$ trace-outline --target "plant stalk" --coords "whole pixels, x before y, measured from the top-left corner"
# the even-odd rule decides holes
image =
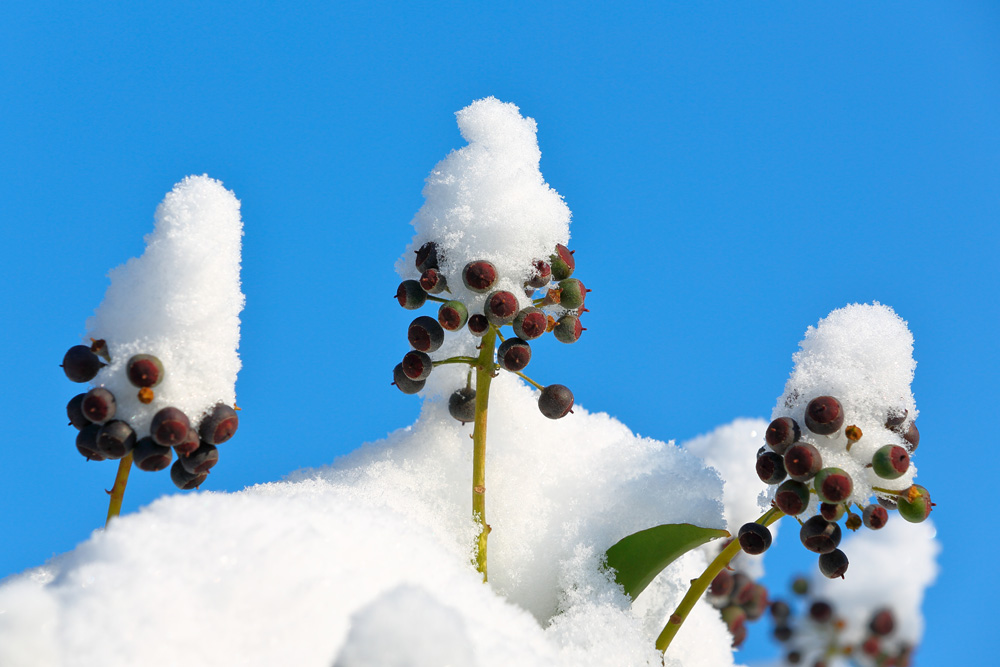
[[[673,614],[669,617],[668,621],[656,642],[656,648],[662,652],[666,651],[677,632],[697,602],[704,594],[717,575],[724,569],[740,550],[738,539],[734,540],[711,562],[701,576],[692,582],[691,586]],[[759,518],[755,522],[765,526],[771,525],[786,515],[776,508],[772,507]]]
[[[485,505],[485,474],[486,434],[489,391],[495,367],[494,360],[494,350],[497,331],[492,325],[482,338],[476,370],[476,390],[473,441],[472,509],[473,519],[481,526],[477,538],[475,562],[477,570],[482,573],[483,581],[487,582],[487,540],[490,528],[486,522]]]
[[[120,460],[119,466],[113,488],[109,493],[110,497],[109,508],[106,523],[106,527],[114,517],[119,516],[129,475],[133,460],[133,455],[130,451],[125,457]]]

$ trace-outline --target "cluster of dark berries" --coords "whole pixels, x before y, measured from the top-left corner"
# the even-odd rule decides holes
[[[182,411],[174,407],[162,407],[152,418],[148,434],[140,438],[128,420],[116,419],[117,404],[113,393],[101,385],[73,397],[66,406],[71,426],[77,427],[76,447],[89,461],[118,460],[131,454],[137,468],[148,471],[160,471],[171,465],[175,450],[178,458],[171,467],[171,478],[175,485],[184,490],[196,488],[205,480],[210,470],[218,461],[217,445],[229,440],[238,428],[238,417],[234,408],[219,403],[194,426]],[[111,360],[107,345],[102,339],[91,346],[79,345],[70,348],[64,357],[62,368],[71,381],[81,383],[92,381],[101,369]],[[126,366],[128,381],[138,389],[138,399],[145,404],[151,403],[155,397],[153,389],[163,381],[165,371],[162,362],[152,354],[138,354],[130,358]]]
[[[774,600],[770,606],[770,614],[774,623],[773,636],[784,648],[784,659],[787,664],[824,667],[844,659],[863,667],[910,667],[914,647],[893,637],[896,624],[892,609],[885,607],[875,610],[867,621],[860,641],[847,641],[845,637],[850,629],[849,620],[837,615],[834,605],[828,601],[809,597],[809,581],[802,576],[793,581],[792,589],[796,596],[792,605],[783,600]],[[796,608],[802,609],[797,615]]]
[[[522,308],[515,293],[497,288],[500,275],[492,263],[485,260],[471,261],[462,268],[460,278],[465,287],[474,295],[486,295],[480,312],[461,299],[436,296],[451,291],[442,268],[439,247],[434,241],[427,241],[416,252],[415,266],[420,278],[401,281],[395,297],[402,307],[412,310],[420,308],[429,300],[440,303],[436,318],[421,315],[412,321],[408,330],[408,339],[412,349],[393,370],[393,384],[407,394],[419,392],[436,364],[452,360],[434,360],[430,357],[444,342],[445,331],[457,332],[466,329],[475,337],[482,338],[493,328],[502,341],[496,349],[495,367],[519,374],[529,363],[532,354],[530,342],[550,332],[562,343],[572,343],[579,339],[584,329],[580,322],[587,290],[581,281],[570,277],[575,268],[573,253],[559,244],[548,260],[534,260],[529,277],[523,284],[526,296],[531,299],[537,290],[547,288],[544,296],[532,300],[532,305]],[[558,419],[571,412],[574,400],[572,392],[564,385],[554,384],[540,388],[539,409],[547,418]],[[449,399],[449,413],[462,423],[474,420],[476,393],[470,378],[466,386],[455,391]],[[499,329],[509,325],[515,335],[504,338]],[[559,317],[546,311],[549,306]]]
[[[925,487],[914,484],[896,491],[879,486],[882,480],[895,480],[904,475],[910,467],[910,455],[917,447],[919,435],[914,422],[905,424],[906,412],[888,412],[885,428],[899,434],[908,446],[889,444],[877,448],[867,462],[857,460],[857,469],[871,471],[864,483],[874,491],[876,503],[870,497],[857,503],[857,481],[841,467],[825,466],[820,449],[839,451],[849,460],[855,460],[870,448],[856,445],[862,438],[861,428],[853,425],[844,428],[845,416],[840,400],[831,396],[818,396],[809,402],[804,412],[805,432],[792,417],[780,417],[772,421],[765,434],[766,445],[758,451],[756,470],[760,480],[776,487],[774,503],[784,513],[799,518],[801,543],[809,550],[819,555],[819,568],[826,577],[843,577],[848,567],[848,558],[838,547],[842,536],[838,522],[844,517],[847,529],[856,530],[863,525],[874,530],[882,528],[888,520],[888,510],[895,509],[906,521],[919,522],[927,518],[933,505]],[[818,514],[802,520],[814,495],[818,503]],[[852,504],[860,513],[853,513]]]
[[[708,602],[718,609],[732,637],[732,647],[739,648],[748,636],[747,623],[760,619],[769,608],[769,593],[765,586],[755,581],[747,573],[737,570],[724,569],[715,577],[710,585],[706,598]]]

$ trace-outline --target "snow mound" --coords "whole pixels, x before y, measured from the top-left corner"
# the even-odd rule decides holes
[[[240,287],[242,225],[239,200],[219,182],[206,176],[189,176],[175,186],[156,210],[154,230],[145,237],[146,252],[109,272],[110,285],[101,304],[87,323],[85,339],[105,339],[112,358],[90,384],[110,389],[117,402],[116,419],[127,420],[140,437],[148,434],[151,417],[165,406],[180,408],[195,425],[218,402],[235,405],[235,380],[241,364],[237,351],[240,334],[240,314],[245,300]],[[139,402],[136,388],[129,383],[125,370],[128,361],[134,354],[154,354],[164,365],[164,380],[154,388],[155,398],[149,405]]]

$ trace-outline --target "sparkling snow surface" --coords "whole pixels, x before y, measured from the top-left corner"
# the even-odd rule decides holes
[[[112,360],[90,384],[107,387],[114,395],[117,403],[116,418],[128,421],[140,438],[148,434],[152,415],[168,405],[182,410],[194,425],[218,402],[235,405],[235,380],[241,364],[237,351],[240,333],[239,315],[245,302],[240,286],[242,229],[239,200],[219,182],[206,176],[191,176],[178,183],[156,210],[154,230],[145,237],[146,249],[142,256],[112,270],[105,298],[87,323],[86,343],[91,338],[107,341]],[[164,380],[154,388],[155,400],[146,406],[137,400],[137,388],[130,384],[124,370],[129,359],[140,352],[157,356],[164,366]]]

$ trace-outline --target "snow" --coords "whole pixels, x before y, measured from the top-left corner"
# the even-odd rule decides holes
[[[128,421],[140,438],[148,434],[152,416],[167,405],[181,409],[194,425],[218,402],[235,405],[235,379],[241,365],[237,351],[240,333],[239,315],[245,302],[240,286],[242,226],[239,200],[219,182],[206,176],[189,176],[175,186],[156,210],[154,230],[145,237],[146,252],[109,272],[110,283],[103,301],[87,323],[85,341],[104,339],[108,345],[112,360],[90,384],[105,387],[114,394],[117,405],[116,419]],[[132,355],[145,353],[157,356],[164,366],[164,379],[154,389],[155,399],[149,404],[141,403],[124,370]]]
[[[840,467],[851,476],[855,486],[849,502],[867,505],[874,494],[873,486],[894,490],[907,489],[912,483],[917,471],[912,455],[910,469],[896,480],[886,480],[878,477],[867,465],[880,447],[889,444],[907,446],[900,434],[884,426],[890,411],[907,410],[906,427],[918,416],[910,385],[914,376],[913,339],[906,324],[890,307],[877,303],[850,305],[832,312],[815,327],[809,327],[797,353],[793,357],[795,366],[772,413],[772,419],[787,416],[793,418],[802,428],[802,440],[815,445],[821,454],[824,467]],[[830,435],[813,434],[805,427],[804,412],[809,400],[822,395],[834,396],[841,402],[845,415],[843,428]],[[848,450],[845,430],[850,425],[859,426],[864,436]],[[815,497],[805,516],[816,513],[818,506]]]

